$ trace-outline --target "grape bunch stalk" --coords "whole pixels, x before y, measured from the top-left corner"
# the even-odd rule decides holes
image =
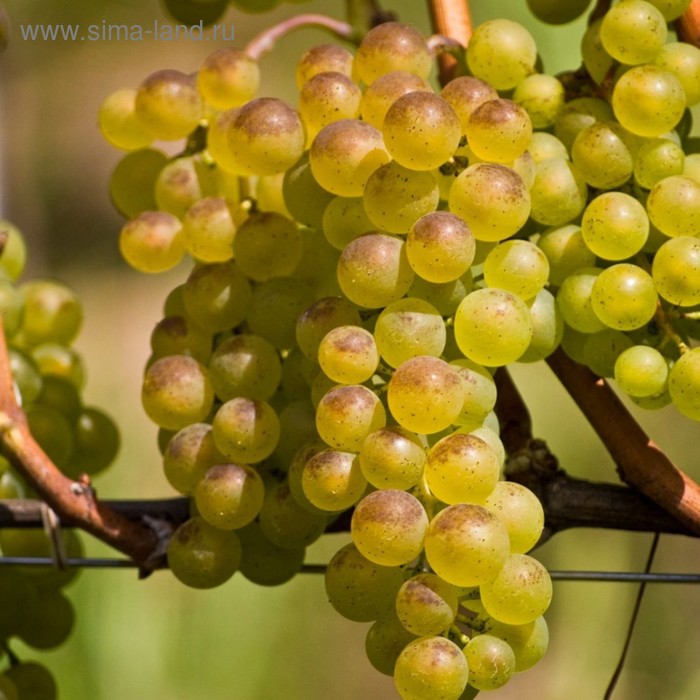
[[[279,585],[302,570],[307,547],[328,531],[350,529],[351,539],[326,566],[325,583],[329,604],[350,621],[373,622],[366,639],[367,658],[378,671],[391,676],[403,700],[462,700],[502,686],[541,659],[548,645],[547,612],[552,596],[551,576],[530,552],[544,535],[545,513],[535,493],[511,477],[496,411],[506,365],[573,362],[615,382],[634,404],[652,410],[671,404],[691,420],[700,420],[700,160],[688,109],[700,101],[700,50],[690,42],[669,40],[668,25],[689,10],[690,0],[624,0],[597,5],[581,43],[583,67],[559,77],[544,73],[529,30],[508,18],[486,21],[460,42],[442,35],[428,36],[399,21],[381,22],[356,41],[356,28],[311,14],[307,23],[325,26],[346,43],[325,43],[306,50],[296,65],[297,105],[260,95],[259,57],[285,32],[277,26],[245,47],[213,51],[192,75],[166,68],[106,97],[98,116],[105,140],[125,152],[110,178],[110,198],[127,220],[117,242],[125,261],[140,273],[157,274],[189,262],[185,279],[169,294],[153,331],[141,396],[144,411],[158,427],[165,477],[177,492],[191,499],[191,515],[169,538],[166,560],[173,574],[187,586],[204,589],[221,585],[237,573],[260,585]],[[586,11],[588,3],[557,4],[528,0],[533,14],[554,25]],[[180,154],[168,158],[157,142],[182,142]],[[165,5],[186,9],[217,4],[192,1]],[[432,76],[440,63],[440,86]]]

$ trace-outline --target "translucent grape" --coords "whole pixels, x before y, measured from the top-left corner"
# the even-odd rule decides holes
[[[74,448],[70,459],[69,470],[72,475],[78,476],[82,473],[94,475],[102,471],[112,464],[120,448],[120,437],[119,432],[113,420],[101,410],[88,406],[81,411],[76,420],[74,431]]]
[[[581,56],[585,67],[589,74],[599,86],[609,74],[614,64],[614,60],[605,49],[600,38],[600,33],[603,17],[600,17],[589,25],[583,35],[581,41]]]
[[[401,566],[413,560],[422,551],[424,538],[428,524],[428,517],[421,503],[412,495],[402,490],[382,489],[373,492],[364,497],[356,506],[351,519],[351,535],[354,543],[361,554],[374,563],[384,566]]]
[[[427,78],[432,63],[428,46],[423,36],[414,28],[409,25],[397,22],[386,22],[378,25],[365,34],[355,56],[353,67],[362,81],[369,85],[383,75],[398,70],[414,73],[423,78]]]
[[[363,120],[381,130],[386,113],[393,102],[401,96],[409,92],[420,91],[432,92],[432,89],[427,81],[414,73],[403,71],[393,71],[379,77],[368,86],[363,93],[360,105],[360,112]]]
[[[485,101],[498,99],[498,91],[487,82],[472,76],[458,76],[445,85],[440,94],[452,107],[459,120],[462,134],[466,133],[469,120],[474,110]]]
[[[588,190],[584,176],[577,166],[564,158],[557,157],[544,160],[536,164],[534,181],[530,189],[531,205],[531,216],[536,222],[551,226],[557,226],[565,224],[578,216],[586,205]]]
[[[209,196],[199,200],[189,208],[183,220],[183,231],[185,244],[188,251],[197,260],[208,263],[229,261],[233,256],[233,242],[236,232],[236,228],[228,201],[222,196]]]
[[[501,481],[496,484],[492,493],[487,496],[483,504],[485,508],[494,512],[505,525],[509,533],[511,553],[525,553],[533,548],[541,536],[544,526],[544,512],[541,504],[535,494],[526,487],[518,483],[509,481]]]
[[[408,359],[422,355],[438,357],[442,354],[446,341],[446,330],[443,318],[433,306],[422,300],[409,297],[388,304],[376,320],[374,334],[377,347],[381,356],[388,365],[395,368]]]
[[[536,560],[525,554],[511,554],[494,579],[480,585],[481,600],[488,614],[500,622],[512,625],[522,625],[533,621],[542,615],[548,608],[552,597],[552,585],[550,577],[545,567]]]
[[[647,211],[652,224],[667,236],[696,236],[699,229],[700,223],[700,183],[684,176],[677,175],[664,178],[656,183],[650,192],[646,203]]]
[[[363,234],[372,231],[375,227],[367,215],[364,207],[363,198],[359,197],[333,197],[328,203],[323,212],[322,227],[323,234],[328,242],[336,249],[342,251],[348,243]]]
[[[12,281],[16,280],[21,274],[24,268],[26,260],[26,245],[23,234],[15,225],[3,219],[0,219],[0,239],[3,243],[2,255],[0,255],[0,270]]]
[[[469,641],[464,650],[469,669],[469,685],[480,690],[495,690],[506,684],[512,676],[515,670],[515,657],[513,651],[506,641],[489,634],[477,634]]]
[[[375,372],[379,363],[379,352],[373,335],[361,327],[345,325],[331,330],[324,337],[319,346],[318,353],[318,361],[324,373],[333,381],[344,384],[358,384],[370,379]]]
[[[440,166],[450,158],[458,146],[461,134],[461,130],[458,118],[449,103],[442,97],[429,92],[412,92],[403,95],[393,102],[386,114],[382,128],[387,150],[400,165],[413,170],[431,170]]]
[[[232,47],[224,47],[209,54],[202,63],[197,74],[197,86],[205,101],[217,110],[225,110],[242,105],[253,98],[258,89],[260,80],[260,74],[258,63],[244,52]]]
[[[356,83],[345,74],[336,72],[324,72],[315,75],[304,84],[299,95],[299,113],[306,130],[309,143],[321,129],[331,123],[340,119],[353,119],[359,116],[362,93]]]
[[[535,65],[537,58],[537,47],[534,39],[525,27],[509,19],[494,19],[482,23],[475,30],[469,42],[467,50],[467,63],[472,74],[489,83],[498,90],[508,90],[515,87],[526,76],[535,72]]]
[[[460,425],[476,423],[482,423],[489,412],[493,410],[496,400],[496,387],[492,376],[484,367],[465,358],[460,358],[449,363],[456,368],[463,382],[464,392],[464,400],[461,412],[455,421],[455,425]]]
[[[402,584],[396,596],[396,608],[399,619],[406,629],[416,635],[437,635],[449,628],[455,619],[458,606],[458,593],[455,587],[431,573],[419,573]]]
[[[417,484],[422,476],[426,458],[425,450],[417,435],[399,426],[386,426],[367,435],[363,442],[359,452],[359,461],[362,472],[368,482],[377,488],[406,490]]]
[[[477,240],[495,242],[509,237],[518,231],[525,223],[530,213],[530,195],[521,178],[513,169],[500,164],[478,163],[467,167],[454,181],[449,192],[449,210],[464,219]]]
[[[135,113],[136,90],[130,89],[121,89],[112,93],[105,99],[100,107],[98,117],[99,127],[102,134],[111,145],[127,150],[134,150],[146,147],[153,141],[153,135],[147,132],[138,120]]]
[[[363,204],[366,213],[375,228],[392,233],[406,233],[417,219],[436,210],[440,199],[438,184],[432,173],[411,170],[393,161],[378,168],[369,178],[364,189]]]
[[[20,331],[22,342],[29,347],[42,343],[53,342],[66,345],[72,342],[78,334],[82,324],[83,316],[82,305],[75,292],[62,282],[46,278],[38,278],[23,283],[18,288],[24,300],[24,309]]]
[[[549,635],[547,624],[544,617],[538,617],[535,621],[522,625],[508,625],[498,622],[489,627],[489,633],[507,642],[515,654],[515,668],[516,672],[524,671],[536,664],[544,655],[548,647]]]
[[[581,223],[581,229],[584,240],[593,253],[605,260],[621,260],[631,257],[641,250],[646,242],[649,232],[649,220],[642,204],[631,196],[622,192],[608,192],[600,195],[591,201],[584,212]]]
[[[599,189],[613,189],[627,182],[633,171],[633,157],[626,143],[622,129],[618,124],[610,122],[597,122],[580,131],[576,137],[571,148],[572,160],[588,184]]]
[[[636,182],[644,188],[650,189],[659,181],[666,177],[674,175],[682,175],[685,157],[682,148],[671,140],[664,138],[657,138],[644,143],[637,153],[634,165],[634,177]]]
[[[167,316],[158,322],[151,333],[150,342],[152,353],[151,357],[155,359],[169,355],[175,355],[179,354],[190,355],[202,363],[207,364],[212,352],[212,339],[210,334],[205,332],[183,316]]]
[[[496,576],[508,559],[509,553],[509,536],[505,525],[490,511],[478,505],[466,504],[458,504],[449,506],[438,513],[430,523],[425,538],[425,550],[429,565],[440,577],[456,586],[475,586],[491,580]]]
[[[687,106],[692,106],[700,102],[700,49],[692,44],[684,42],[669,42],[664,45],[656,56],[654,62],[658,66],[674,74],[683,86]]]
[[[432,357],[417,357],[406,361],[397,368],[389,381],[387,397],[390,410],[393,416],[402,427],[418,433],[430,434],[438,432],[450,426],[460,413],[464,402],[464,390],[462,381],[456,369],[442,360]]]
[[[536,362],[549,356],[559,345],[563,336],[564,326],[563,317],[553,294],[547,289],[542,289],[528,304],[533,327],[533,333],[528,347],[518,360],[520,362]]]
[[[398,300],[407,292],[414,278],[414,273],[407,259],[404,240],[383,234],[372,233],[360,237],[349,243],[343,251],[339,260],[337,270],[338,281],[343,292],[353,303],[366,308],[379,308]]]
[[[669,375],[668,385],[669,391],[673,404],[680,413],[694,420],[700,420],[700,348],[694,348],[683,353],[671,368]]]
[[[209,468],[227,461],[215,445],[211,431],[211,426],[207,423],[192,423],[178,431],[169,441],[163,456],[163,464],[165,476],[172,487],[180,493],[187,495],[192,494],[197,484]]]
[[[310,457],[303,467],[300,482],[304,496],[313,506],[323,511],[335,512],[344,510],[356,504],[364,494],[367,483],[361,471],[356,453],[325,449]]]
[[[236,119],[240,110],[236,107],[217,114],[210,119],[208,125],[206,146],[208,155],[215,161],[216,166],[224,172],[231,174],[239,174],[240,170],[240,166],[238,162],[234,157],[229,143],[228,134],[229,129]]]
[[[218,449],[231,461],[245,464],[260,462],[274,452],[280,433],[279,419],[273,408],[265,401],[236,397],[221,405],[214,416],[212,423],[214,441]]]
[[[580,227],[572,224],[547,230],[539,237],[537,244],[544,252],[549,262],[549,280],[551,284],[559,286],[574,272],[580,269],[594,266],[597,259],[595,255],[584,242]]]
[[[469,147],[478,158],[492,162],[508,163],[522,154],[528,146],[532,133],[532,123],[526,110],[511,100],[498,98],[484,102],[475,108],[470,117],[466,131]]]
[[[667,35],[666,21],[660,11],[650,3],[643,0],[622,0],[605,13],[601,27],[600,36],[605,50],[615,59],[624,64],[633,65],[645,63],[652,61],[665,42]]]
[[[429,282],[417,275],[407,293],[408,296],[424,300],[433,305],[442,316],[452,316],[462,299],[473,288],[473,282],[471,271],[467,271],[463,276],[451,282],[437,283]]]
[[[158,208],[183,220],[188,210],[192,206],[206,194],[206,174],[203,164],[198,160],[192,157],[181,157],[171,160],[160,169],[155,184],[155,197]]]
[[[552,127],[559,112],[564,105],[565,97],[565,91],[561,82],[553,76],[542,74],[534,74],[526,77],[517,85],[513,94],[513,101],[525,110],[529,116],[533,128],[539,129]]]
[[[399,655],[408,644],[416,639],[416,635],[411,634],[401,623],[394,608],[392,607],[375,621],[368,631],[365,642],[365,651],[368,659],[374,668],[385,675],[393,676],[395,665]]]
[[[635,265],[624,263],[619,263],[603,270],[595,280],[591,289],[591,305],[594,312],[605,325],[618,330],[633,330],[641,327],[652,318],[656,310],[658,296],[651,275]]]
[[[135,269],[141,272],[152,273],[163,272],[177,265],[183,258],[185,251],[185,242],[181,222],[174,216],[166,212],[143,212],[126,224],[120,232],[119,241],[120,251],[127,262]]]
[[[567,149],[571,149],[573,143],[578,134],[586,128],[598,122],[612,121],[614,117],[612,109],[608,102],[602,99],[593,97],[579,97],[567,102],[559,113],[555,121],[554,130],[555,136],[564,144]]]
[[[316,300],[300,314],[296,323],[296,341],[299,348],[308,359],[317,362],[321,342],[330,331],[341,326],[361,326],[361,319],[357,307],[346,299],[339,297],[324,297]]]
[[[532,323],[528,308],[522,299],[507,291],[495,288],[484,288],[469,293],[460,304],[455,315],[454,323],[455,339],[460,349],[467,358],[482,365],[494,367],[508,364],[518,359],[528,347],[532,334]]]
[[[700,239],[690,236],[679,236],[663,243],[657,251],[652,264],[652,277],[659,295],[670,303],[682,306],[691,306],[700,303]]]
[[[632,346],[633,342],[627,334],[621,331],[610,328],[606,328],[599,332],[587,335],[583,341],[583,363],[589,367],[594,373],[601,377],[610,378],[614,376],[614,366],[620,354]]]
[[[521,240],[510,240],[499,244],[492,249],[486,257],[483,268],[484,280],[489,287],[496,287],[510,292],[523,299],[528,299],[538,294],[548,280],[549,272],[549,263],[541,249],[529,241]]]
[[[547,132],[539,131],[533,133],[528,150],[535,164],[550,158],[560,158],[569,159],[569,153],[566,147],[556,136]]]
[[[669,368],[666,360],[660,352],[654,348],[642,345],[635,345],[621,352],[616,361],[614,367],[614,374],[615,380],[623,391],[628,395],[642,398],[657,395],[666,390]]]
[[[591,303],[591,291],[594,283],[601,270],[597,268],[583,268],[578,270],[565,279],[558,290],[556,297],[564,320],[572,329],[584,333],[592,333],[602,330],[606,326],[594,312]]]

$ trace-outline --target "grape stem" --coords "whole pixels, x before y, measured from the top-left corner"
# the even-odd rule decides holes
[[[679,40],[693,45],[700,48],[700,0],[692,0],[691,4],[683,15],[676,21],[675,26]]]
[[[432,27],[436,34],[451,44],[440,44],[437,39],[433,40],[432,51],[436,52],[435,44],[439,43],[440,48],[449,48],[449,52],[442,50],[438,55],[439,80],[441,85],[445,85],[460,72],[460,62],[454,54],[461,53],[463,63],[463,49],[467,47],[473,31],[472,20],[467,0],[430,0],[430,7]],[[459,52],[455,51],[456,48],[462,48]]]
[[[26,417],[18,403],[13,384],[6,341],[0,316],[0,450],[16,469],[23,475],[30,485],[62,521],[70,521],[111,546],[129,556],[141,566],[144,575],[157,566],[164,545],[154,528],[143,523],[130,520],[99,501],[87,477],[74,481],[61,473],[31,435]]]
[[[349,41],[357,41],[357,36],[354,28],[348,23],[320,14],[309,13],[293,16],[266,29],[253,38],[246,46],[244,50],[251,58],[257,61],[264,55],[273,50],[278,40],[298,28],[318,27],[328,30],[339,38]]]

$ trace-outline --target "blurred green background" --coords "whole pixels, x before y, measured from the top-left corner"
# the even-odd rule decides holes
[[[111,209],[107,194],[108,177],[119,155],[102,141],[95,123],[100,100],[117,88],[137,85],[149,72],[166,67],[192,72],[217,44],[202,42],[23,42],[17,30],[19,23],[149,23],[167,20],[155,0],[97,0],[85,1],[5,0],[15,29],[8,49],[0,58],[1,215],[19,224],[31,241],[30,275],[55,275],[73,285],[85,303],[86,322],[78,344],[88,367],[87,400],[108,409],[121,425],[124,446],[114,468],[95,482],[101,496],[113,498],[173,496],[161,472],[154,432],[139,407],[140,382],[151,328],[160,317],[163,298],[186,274],[184,267],[158,277],[145,277],[127,269],[118,256],[116,240],[122,221]],[[230,583],[209,593],[187,590],[162,571],[141,582],[131,570],[85,570],[69,590],[79,615],[74,635],[63,648],[43,655],[18,646],[18,654],[46,662],[58,677],[63,700],[116,700],[154,696],[170,700],[311,700],[397,697],[391,679],[376,674],[364,657],[364,636],[368,626],[344,621],[326,604],[322,576],[302,575],[283,587],[263,590],[236,575]],[[549,654],[536,668],[518,676],[494,698],[600,699],[618,660],[637,588],[631,584],[555,583],[555,599],[548,617],[552,639]],[[700,610],[700,586],[656,585],[648,588],[626,668],[614,697],[620,700],[685,700],[700,697],[700,634],[695,621]],[[544,365],[515,367],[513,374],[531,406],[537,435],[545,438],[571,475],[614,482],[614,467],[585,421]],[[552,569],[641,570],[652,536],[588,530],[562,533],[535,554]],[[532,20],[522,0],[472,0],[475,21],[505,15],[526,24],[536,36],[548,73],[576,67],[583,22],[551,29]],[[639,416],[649,433],[692,476],[700,478],[697,454],[699,426],[669,410]],[[263,59],[263,93],[295,100],[293,70],[300,51],[328,38],[317,30],[303,30],[283,40],[273,54]],[[231,9],[222,21],[234,27],[236,47],[286,15],[307,11],[342,17],[341,0],[319,0],[299,6],[285,5],[266,15],[244,15]],[[656,571],[700,571],[699,543],[686,537],[663,536],[655,564]],[[422,2],[393,0],[382,4],[428,32],[428,13]],[[309,550],[308,562],[326,562],[347,536],[328,536]],[[90,553],[108,554],[98,543],[88,542]]]

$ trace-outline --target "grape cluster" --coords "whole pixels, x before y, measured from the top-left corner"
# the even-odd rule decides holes
[[[329,602],[348,619],[373,623],[367,638],[367,655],[377,670],[392,675],[403,699],[470,697],[475,691],[498,688],[541,658],[549,641],[544,617],[553,592],[546,568],[528,554],[543,533],[544,511],[532,491],[502,478],[505,456],[495,413],[495,368],[543,359],[560,347],[650,409],[672,401],[682,413],[700,420],[700,349],[694,349],[699,301],[698,157],[684,154],[685,110],[692,103],[700,49],[683,49],[683,60],[662,59],[665,35],[654,51],[631,52],[657,36],[656,6],[640,0],[622,0],[602,19],[600,40],[583,39],[611,64],[600,79],[591,61],[579,94],[569,95],[561,79],[537,71],[537,48],[528,30],[511,20],[491,20],[476,28],[465,56],[469,71],[436,91],[429,81],[433,58],[426,39],[412,27],[397,22],[381,24],[367,33],[355,52],[328,43],[308,50],[297,63],[298,106],[257,94],[258,65],[247,53],[226,47],[207,57],[194,77],[166,70],[148,76],[137,89],[119,91],[105,100],[99,119],[107,140],[129,151],[117,165],[111,183],[112,200],[129,219],[118,238],[124,259],[147,274],[173,268],[188,255],[194,262],[185,281],[170,294],[152,336],[142,395],[144,410],[159,427],[165,474],[174,489],[193,498],[193,516],[174,533],[168,552],[170,568],[186,584],[203,589],[221,584],[237,572],[265,586],[285,581],[303,566],[305,549],[342,513],[351,510],[351,540],[329,562],[325,580]],[[183,154],[169,160],[152,142],[186,139]],[[631,43],[625,11],[641,4],[646,14]]]
[[[19,282],[26,260],[26,244],[20,229],[3,219],[0,223],[0,316],[7,341],[10,367],[17,399],[22,408],[33,436],[52,461],[69,477],[76,479],[83,475],[94,476],[108,467],[115,457],[119,446],[119,434],[112,420],[101,409],[82,403],[81,392],[85,379],[81,358],[72,345],[82,323],[82,307],[74,292],[62,282],[46,277]],[[0,638],[5,649],[13,637],[36,649],[45,650],[60,646],[70,634],[74,623],[74,608],[62,589],[75,578],[78,569],[57,570],[19,566],[0,569],[0,589],[3,602],[0,618]],[[56,696],[56,686],[50,673],[42,664],[20,661],[12,657],[10,669],[0,676],[0,695],[9,699],[29,697],[29,687],[39,697],[50,699]],[[46,534],[42,530],[2,528],[0,532],[0,550],[5,557],[53,557],[52,547]],[[31,490],[5,457],[0,455],[0,499],[18,499],[32,496]],[[80,557],[82,550],[81,542],[74,530],[59,533],[61,547],[66,557]]]

